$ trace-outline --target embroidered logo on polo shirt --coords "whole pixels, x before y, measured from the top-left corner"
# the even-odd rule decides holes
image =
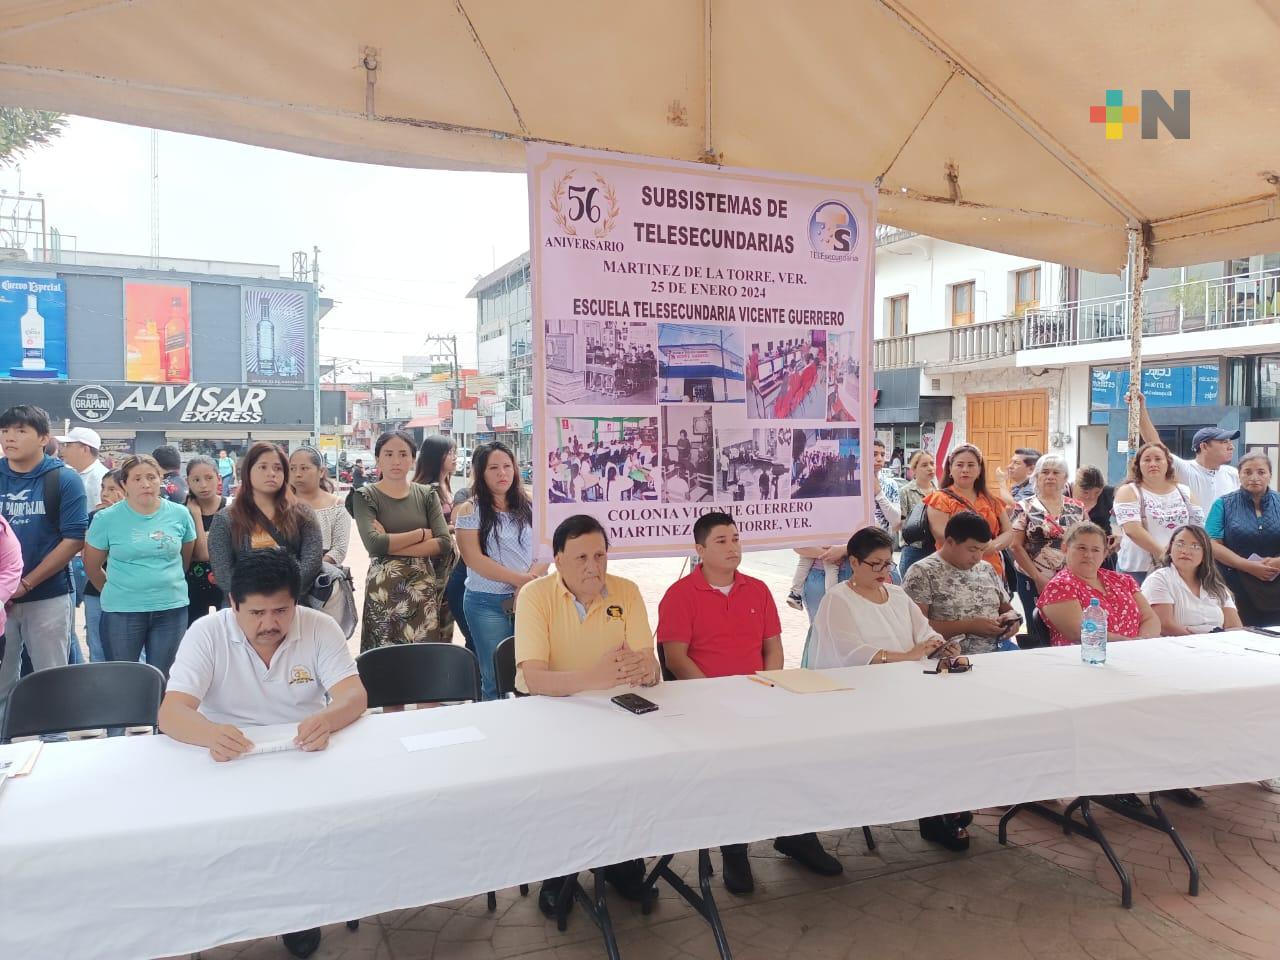
[[[623,608],[619,605],[614,604],[607,607],[606,612],[607,618],[611,620],[621,620],[623,616]]]
[[[314,678],[304,665],[296,665],[292,668],[288,685],[310,683],[315,682]]]

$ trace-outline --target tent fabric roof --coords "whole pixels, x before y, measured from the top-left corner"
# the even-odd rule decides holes
[[[1280,102],[1280,17],[1275,0],[1206,6],[1201,0],[1167,0],[1159,5],[1101,0],[1003,2],[936,0],[651,0],[647,3],[483,0],[166,0],[0,0],[0,98],[16,103],[354,161],[467,170],[522,170],[525,139],[880,183],[882,221],[945,239],[1106,272],[1124,263],[1127,224],[1150,223],[1153,265],[1174,265],[1280,249],[1280,160],[1274,148]],[[1174,89],[1191,91],[1191,139],[1142,139],[1135,124],[1110,141],[1088,113],[1109,88],[1121,89],[1130,105],[1149,87],[1172,103]]]

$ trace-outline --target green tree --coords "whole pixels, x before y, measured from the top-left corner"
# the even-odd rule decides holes
[[[44,145],[62,133],[67,123],[65,115],[53,112],[10,107],[0,107],[0,167],[14,164],[25,153],[34,147]]]

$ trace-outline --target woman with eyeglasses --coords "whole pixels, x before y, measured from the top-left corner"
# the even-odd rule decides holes
[[[849,579],[827,591],[818,607],[811,639],[812,650],[806,652],[805,665],[816,669],[921,660],[939,651],[941,656],[956,656],[960,652],[958,643],[949,644],[931,627],[920,609],[899,586],[893,584],[891,576],[893,541],[890,535],[877,527],[866,527],[856,532],[849,541],[846,550],[853,572]]]
[[[1241,627],[1242,623],[1232,594],[1214,562],[1212,541],[1204,528],[1185,525],[1176,529],[1157,567],[1142,584],[1141,590],[1160,622],[1161,636],[1184,636]]]
[[[1049,628],[1051,646],[1079,645],[1084,610],[1096,598],[1107,615],[1109,640],[1121,641],[1130,639],[1156,637],[1160,632],[1160,622],[1131,576],[1101,568],[1107,553],[1107,536],[1101,528],[1091,522],[1081,522],[1072,527],[1065,539],[1066,563],[1040,593],[1038,603],[1043,618]]]

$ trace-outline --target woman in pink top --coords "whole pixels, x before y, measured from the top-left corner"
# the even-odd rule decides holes
[[[1066,563],[1039,594],[1038,606],[1049,628],[1051,646],[1079,644],[1083,612],[1095,597],[1107,614],[1108,640],[1120,640],[1159,636],[1159,620],[1132,577],[1101,568],[1108,551],[1106,533],[1098,526],[1089,522],[1072,525],[1065,541]]]
[[[6,520],[0,515],[0,636],[2,638],[7,621],[7,604],[18,587],[23,571],[23,561],[20,543]],[[0,651],[4,650],[0,643]],[[4,655],[0,652],[0,659]]]

